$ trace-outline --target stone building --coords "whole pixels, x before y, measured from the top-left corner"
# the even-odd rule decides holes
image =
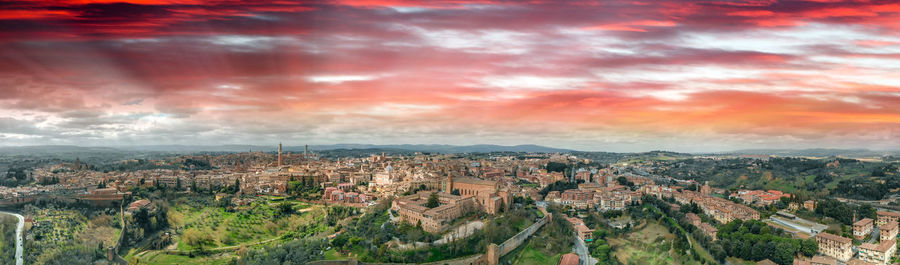
[[[419,193],[397,199],[392,202],[392,209],[398,212],[400,219],[405,222],[415,225],[420,225],[426,232],[433,233],[441,233],[455,219],[460,217],[476,209],[475,197],[471,196],[459,196],[446,193],[437,193],[439,206],[431,208],[425,206],[429,197],[433,193],[427,192],[419,192]]]

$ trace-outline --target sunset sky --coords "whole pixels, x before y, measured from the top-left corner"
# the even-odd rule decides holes
[[[73,1],[0,1],[0,145],[32,145],[65,144],[92,146],[176,144],[203,145],[238,144],[292,145],[346,143],[393,144],[534,144],[583,150],[614,151],[666,150],[696,152],[757,148],[841,148],[900,149],[900,4],[895,1],[724,1],[441,1],[365,0],[258,3],[231,1]]]

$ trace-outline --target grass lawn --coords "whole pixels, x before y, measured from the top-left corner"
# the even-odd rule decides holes
[[[667,228],[655,222],[650,222],[637,226],[635,231],[621,236],[607,238],[607,241],[613,249],[612,255],[620,262],[624,264],[682,264],[687,265],[700,264],[688,255],[676,255],[670,251],[670,244],[674,241],[675,235],[669,232]],[[700,247],[698,243],[694,242],[696,249],[702,256],[705,251]]]
[[[685,234],[687,238],[691,243],[693,250],[699,253],[700,257],[710,263],[716,263],[715,258],[711,256],[711,254],[702,247],[694,238],[681,227],[676,224],[676,226],[681,232]],[[654,207],[650,207],[660,214],[665,215],[658,209]]]
[[[629,239],[636,242],[652,242],[657,239],[661,237],[668,241],[673,239],[674,235],[668,232],[668,229],[661,225],[656,223],[649,223],[642,229],[629,234]]]
[[[734,265],[754,265],[757,263],[755,262],[745,260],[735,257],[727,257],[726,260],[727,261],[731,264]]]
[[[668,251],[669,245],[675,236],[667,231],[669,230],[656,222],[651,222],[638,226],[640,229],[620,237],[606,239],[614,249],[612,254],[616,259],[624,264],[629,264],[630,261],[639,261],[638,264],[683,264],[675,259]]]
[[[311,223],[316,223],[315,219],[323,217],[325,212],[322,206],[299,202],[293,202],[294,211],[304,208],[304,212],[288,215],[280,214],[277,205],[281,203],[268,200],[258,200],[245,207],[238,207],[234,212],[229,212],[219,207],[193,207],[186,205],[181,205],[173,208],[183,221],[185,229],[195,229],[212,236],[212,242],[204,248],[213,248],[239,245],[245,243],[251,243],[279,237],[288,232],[294,231],[299,227]],[[180,236],[176,238],[178,250],[187,251],[193,248],[184,243]]]
[[[152,253],[149,253],[143,257],[138,261],[134,262],[137,264],[160,265],[170,265],[183,264],[187,265],[194,264],[199,264],[222,265],[231,264],[233,258],[237,258],[237,256],[226,254],[227,255],[208,257],[197,257],[191,258],[187,256],[174,255],[170,255],[160,252],[156,252]]]
[[[337,250],[333,248],[324,252],[325,260],[344,260],[350,258],[338,252],[337,251]]]
[[[513,264],[522,265],[526,265],[553,264],[557,264],[562,254],[558,254],[551,256],[549,256],[536,249],[532,247],[530,241],[523,250],[519,254],[514,261]]]

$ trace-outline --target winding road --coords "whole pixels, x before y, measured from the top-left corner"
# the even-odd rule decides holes
[[[0,211],[0,214],[5,214],[12,215],[18,218],[18,221],[16,233],[16,255],[15,253],[16,261],[16,265],[23,265],[23,251],[24,249],[23,242],[24,222],[25,224],[24,218],[22,215],[14,213]]]

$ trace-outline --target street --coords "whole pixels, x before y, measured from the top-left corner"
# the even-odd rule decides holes
[[[577,236],[573,236],[575,242],[574,251],[579,257],[579,265],[594,265],[598,263],[597,260],[590,256],[590,252],[583,239],[576,235]]]

